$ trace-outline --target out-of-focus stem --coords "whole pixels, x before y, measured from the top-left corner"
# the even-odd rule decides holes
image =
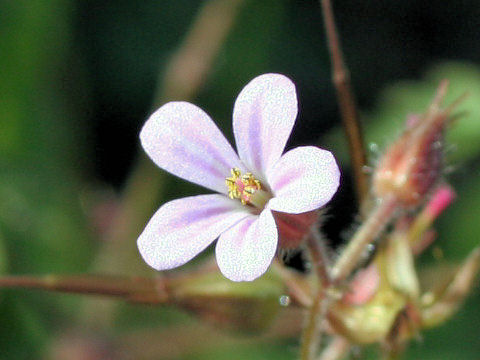
[[[10,276],[0,277],[0,288],[13,288],[36,289],[67,293],[98,295],[123,298],[124,300],[141,303],[158,304],[164,304],[170,299],[164,282],[161,278],[155,279],[132,277],[85,275],[71,276],[47,275],[45,276]]]
[[[319,233],[316,229],[312,229],[311,233],[307,240],[307,246],[309,250],[312,261],[312,266],[317,275],[319,282],[319,287],[313,301],[308,313],[306,325],[302,333],[300,355],[300,360],[310,360],[314,359],[317,353],[319,345],[321,342],[321,326],[326,314],[330,302],[327,293],[331,283],[329,272],[327,254],[326,249]]]
[[[367,160],[359,118],[350,82],[350,76],[344,61],[339,38],[337,32],[330,0],[320,0],[321,3],[331,60],[333,78],[345,133],[347,138],[351,163],[354,175],[356,191],[359,204],[362,204],[368,194],[368,179],[364,170]]]
[[[233,24],[241,4],[244,0],[210,0],[204,5],[178,51],[172,57],[166,69],[163,81],[155,98],[154,105],[162,105],[165,101],[176,100],[186,100],[191,99],[195,96],[207,77],[212,66],[212,64]]]
[[[339,283],[346,279],[357,266],[368,244],[372,243],[382,232],[390,222],[394,214],[397,207],[397,200],[393,197],[378,200],[378,202],[370,215],[366,217],[364,222],[344,249],[331,271],[332,281],[335,283]]]

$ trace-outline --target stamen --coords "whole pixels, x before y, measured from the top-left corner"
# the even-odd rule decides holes
[[[246,173],[242,176],[240,169],[234,167],[231,171],[231,177],[226,178],[226,183],[228,190],[228,196],[232,199],[239,199],[243,205],[252,205],[258,207],[263,207],[266,201],[259,202],[253,199],[253,195],[260,192],[263,193],[262,188],[260,181],[256,179],[252,173]],[[265,196],[261,196],[262,200]]]

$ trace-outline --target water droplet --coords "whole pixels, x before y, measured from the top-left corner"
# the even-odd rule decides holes
[[[290,305],[291,301],[290,297],[287,295],[283,295],[279,297],[279,301],[280,305],[286,307]]]
[[[368,147],[370,151],[374,153],[378,153],[379,152],[379,148],[378,144],[377,144],[373,142],[372,142],[370,143],[369,143]]]

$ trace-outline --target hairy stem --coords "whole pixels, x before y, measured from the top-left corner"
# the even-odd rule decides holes
[[[353,237],[349,242],[332,268],[331,274],[333,282],[338,284],[347,278],[357,266],[362,257],[364,252],[369,244],[373,242],[383,231],[390,222],[395,212],[397,205],[396,199],[392,197],[380,200],[369,216],[365,220]]]
[[[337,32],[330,0],[321,0],[322,9],[331,60],[333,78],[345,133],[347,138],[351,163],[353,171],[358,201],[361,205],[368,195],[368,179],[363,167],[367,164],[367,159],[360,122],[350,82],[350,76],[344,61],[339,38]]]

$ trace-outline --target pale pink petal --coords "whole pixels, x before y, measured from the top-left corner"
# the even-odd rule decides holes
[[[340,172],[334,157],[330,152],[313,146],[306,146],[304,147],[298,147],[285,153],[275,165],[271,168],[267,174],[268,183],[274,194],[274,198],[269,201],[268,207],[274,210],[289,213],[301,213],[313,210],[324,206],[334,195],[339,185],[340,176]]]
[[[285,76],[278,74],[266,74],[255,78],[243,88],[235,103],[233,115],[233,128],[239,156],[250,169],[258,174],[264,174],[281,156],[294,124],[297,114],[297,98],[294,84]]]
[[[242,219],[249,215],[239,203],[218,194],[210,194],[190,197],[174,200],[165,204],[155,213],[138,239],[137,243],[140,253],[147,264],[158,270],[165,270],[180,266],[187,262],[203,250],[224,231]]]
[[[170,102],[158,109],[147,121],[141,131],[140,137],[143,148],[153,161],[161,168],[175,175],[197,184],[221,193],[227,193],[227,188],[225,184],[225,178],[230,176],[230,169],[236,167],[243,169],[242,165],[236,153],[220,131],[206,113],[194,105],[186,102]]]
[[[262,275],[267,269],[271,263],[276,251],[278,238],[276,226],[272,214],[269,210],[263,210],[259,217],[252,215],[247,217],[225,232],[220,237],[216,246],[216,258],[219,267],[224,276],[233,281],[251,281]]]

